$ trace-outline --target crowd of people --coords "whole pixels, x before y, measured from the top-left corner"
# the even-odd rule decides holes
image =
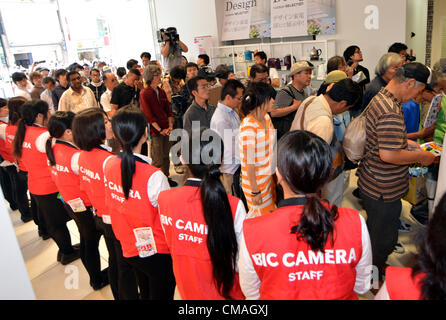
[[[188,62],[182,53],[189,51],[185,43],[166,39],[162,45],[160,62],[152,60],[149,52],[141,53],[142,68],[134,58],[115,72],[104,64],[91,66],[75,63],[61,70],[33,70],[30,74],[14,73],[15,97],[0,100],[0,154],[4,158],[0,168],[2,189],[11,209],[18,209],[24,223],[33,220],[43,240],[51,238],[58,245],[57,261],[64,265],[80,258],[90,278],[90,284],[96,291],[109,284],[115,300],[152,299],[173,299],[176,287],[178,299],[356,299],[371,289],[372,265],[378,269],[380,290],[375,289],[376,299],[444,299],[446,294],[442,253],[446,198],[442,197],[420,242],[416,265],[405,268],[390,267],[386,263],[390,253],[405,250],[398,242],[398,231],[409,227],[401,221],[402,199],[409,189],[409,165],[418,163],[429,168],[433,181],[438,180],[438,158],[420,147],[419,140],[444,142],[446,97],[442,101],[437,121],[427,129],[422,126],[426,111],[435,94],[443,94],[446,84],[446,59],[442,59],[431,69],[420,63],[408,61],[407,46],[394,43],[378,62],[372,82],[368,70],[362,66],[363,56],[359,46],[349,46],[342,56],[331,57],[327,65],[327,78],[316,93],[311,86],[313,67],[311,61],[298,61],[289,69],[290,83],[281,88],[277,70],[266,67],[266,52],[257,52],[247,80],[242,83],[226,64],[212,69],[208,54],[199,55],[196,63]],[[365,117],[365,150],[359,163],[345,156],[343,148],[344,135],[350,123],[359,116]],[[357,169],[358,189],[353,193],[361,200],[367,216],[363,217],[355,210],[341,207],[352,169]],[[98,246],[101,235],[105,240],[109,256],[108,268],[102,270]],[[74,219],[80,235],[80,244],[73,244],[66,223]],[[171,162],[176,173],[185,178],[175,182],[170,176]]]

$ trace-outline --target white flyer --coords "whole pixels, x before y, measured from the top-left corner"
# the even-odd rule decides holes
[[[443,94],[438,94],[438,95],[434,97],[432,101],[425,121],[423,127],[426,128],[430,127],[435,121],[440,110],[441,103],[443,96]]]
[[[143,227],[139,228],[133,229],[136,241],[136,243],[135,244],[138,250],[139,256],[142,258],[148,257],[153,255],[157,253],[156,245],[155,241],[151,227]]]
[[[66,202],[68,203],[68,204],[71,208],[74,213],[77,213],[84,212],[87,210],[82,199],[78,198],[74,199]]]

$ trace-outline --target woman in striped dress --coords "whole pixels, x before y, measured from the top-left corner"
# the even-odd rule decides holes
[[[275,209],[275,184],[273,178],[275,171],[275,161],[276,133],[270,117],[267,113],[272,110],[276,92],[271,86],[264,83],[252,83],[247,90],[242,101],[242,111],[245,116],[241,124],[239,134],[239,146],[242,176],[242,187],[248,204],[249,210],[259,210],[262,215],[267,213]]]

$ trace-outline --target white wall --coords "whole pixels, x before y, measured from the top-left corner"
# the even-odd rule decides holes
[[[428,8],[428,0],[407,0],[407,10],[406,33],[406,44],[408,47],[408,54],[412,48],[412,50],[417,59],[417,62],[425,63],[426,55],[427,12]],[[411,38],[411,32],[414,32],[416,34],[414,38]]]
[[[375,77],[374,73],[375,67],[381,56],[386,53],[391,44],[395,42],[405,42],[406,38],[406,0],[336,0],[336,15],[337,31],[336,35],[326,36],[319,36],[318,39],[336,39],[337,50],[338,55],[342,55],[344,50],[351,45],[356,45],[360,47],[363,53],[364,59],[362,65],[369,69],[371,78]],[[379,11],[379,30],[367,30],[364,22],[368,15],[365,12],[365,8],[370,5],[375,5]]]
[[[442,56],[442,37],[444,36],[442,30],[444,27],[443,22],[446,18],[446,0],[434,0],[434,16],[433,20],[432,43],[432,56],[431,60],[432,66],[437,62],[438,62],[440,58],[445,58],[446,56]]]
[[[188,46],[189,50],[185,55],[190,62],[197,62],[198,50],[197,45],[193,43],[194,37],[211,35],[214,39],[214,45],[218,46],[218,33],[216,12],[216,8],[214,0],[155,0],[156,9],[158,24],[159,28],[176,27],[182,41]]]

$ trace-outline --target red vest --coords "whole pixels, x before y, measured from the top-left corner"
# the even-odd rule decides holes
[[[355,267],[358,263],[362,255],[362,239],[360,218],[357,211],[338,207],[339,217],[335,223],[333,245],[329,235],[325,248],[325,253],[312,251],[306,241],[296,240],[296,234],[291,234],[291,227],[298,225],[303,208],[304,198],[284,200],[290,205],[281,207],[270,213],[258,218],[245,220],[243,228],[246,246],[257,274],[261,281],[260,292],[260,299],[265,300],[326,300],[357,299],[354,289],[356,274]]]
[[[113,230],[122,247],[124,257],[133,257],[138,256],[138,251],[136,245],[136,240],[133,229],[144,227],[151,227],[155,242],[157,253],[168,254],[169,252],[163,231],[161,225],[158,209],[152,206],[147,193],[147,184],[152,174],[160,169],[148,164],[140,162],[138,158],[135,162],[135,171],[132,186],[128,200],[126,200],[122,190],[121,169],[121,159],[115,155],[113,158],[109,159],[105,165],[104,172],[105,191],[106,197],[105,196],[107,210],[110,214]]]
[[[14,138],[16,134],[17,128],[17,126],[8,124],[6,128],[6,136],[5,145],[7,149],[11,154],[12,156],[12,147]],[[19,160],[17,161],[19,169],[22,171],[27,172],[27,170],[25,166],[24,165],[22,160]],[[10,162],[14,162],[14,158],[13,156],[13,161]]]
[[[101,217],[109,211],[106,210],[105,197],[104,180],[103,165],[105,160],[113,154],[100,148],[95,148],[90,151],[82,151],[79,157],[79,167],[80,189],[87,194],[93,206],[96,210],[96,214]]]
[[[174,272],[178,289],[182,299],[187,300],[219,300],[224,299],[218,292],[213,279],[212,269],[212,265],[207,246],[207,226],[204,218],[199,187],[193,185],[195,181],[187,181],[185,186],[175,189],[161,192],[158,199],[161,220],[165,233],[168,246],[172,256]],[[245,298],[240,288],[238,275],[237,273],[235,280],[234,286],[230,294],[233,299],[237,299],[244,300]],[[234,219],[240,199],[228,195]]]
[[[426,274],[419,274],[412,279],[412,268],[406,268],[394,267],[390,266],[386,268],[386,274],[385,278],[387,290],[390,298],[390,300],[422,300],[421,295],[421,289],[422,281]]]
[[[36,143],[37,138],[43,133],[47,132],[47,128],[41,127],[27,126],[23,146],[22,156],[21,159],[28,170],[28,188],[30,193],[37,195],[46,195],[58,192],[58,189],[51,176],[51,171],[48,165],[48,161],[46,153],[42,153],[37,150]]]
[[[14,163],[14,158],[12,154],[12,149],[7,147],[6,142],[5,140],[0,139],[0,153],[4,160]],[[9,125],[3,122],[1,120],[0,123],[6,127]]]
[[[91,206],[91,203],[86,193],[80,190],[80,178],[72,170],[71,163],[73,155],[80,151],[80,150],[66,142],[57,140],[56,144],[53,147],[54,156],[56,164],[52,169],[53,178],[65,203],[72,200],[80,198],[86,207]]]

